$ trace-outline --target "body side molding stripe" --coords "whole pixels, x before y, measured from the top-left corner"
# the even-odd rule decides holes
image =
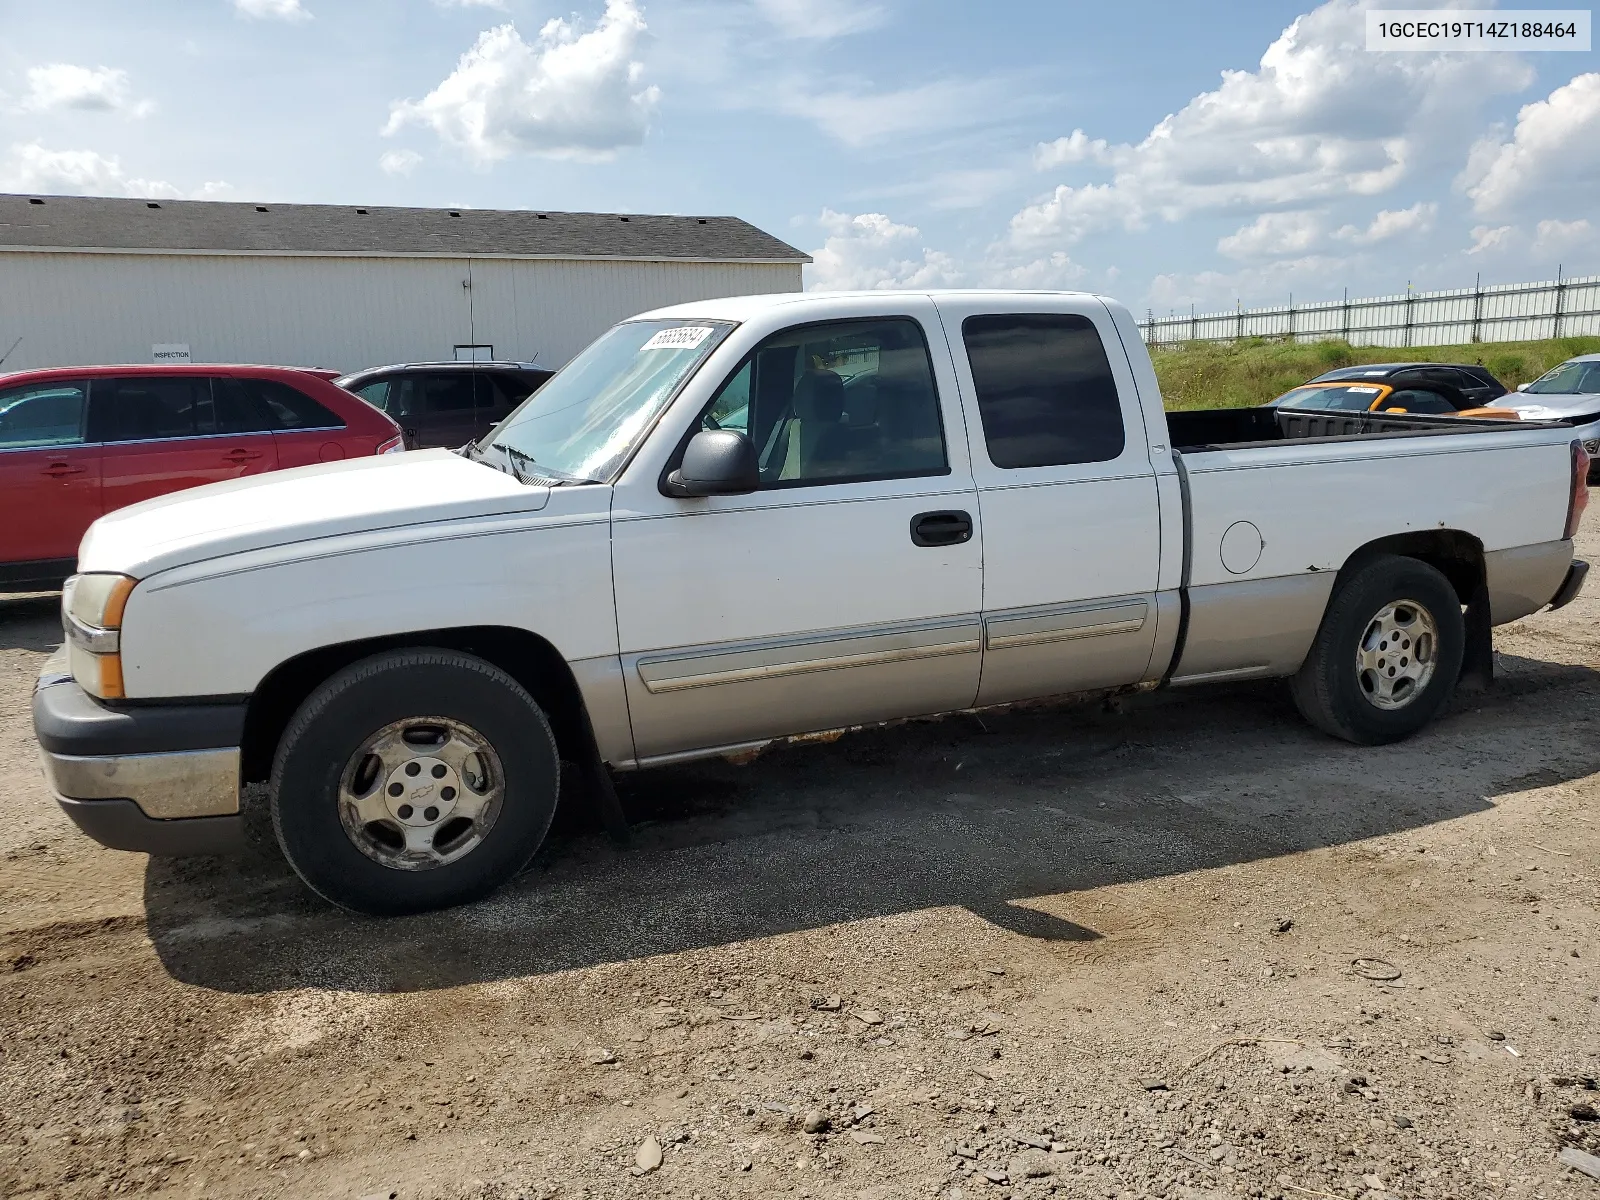
[[[1109,603],[1104,602],[985,615],[986,647],[993,650],[1034,645],[1062,640],[1119,634],[1141,630],[1147,620],[1149,604],[1144,598]]]
[[[652,694],[859,666],[878,665],[948,655],[979,652],[981,645],[981,624],[976,616],[919,625],[834,633],[666,655],[652,655],[638,659],[636,669],[647,690]]]

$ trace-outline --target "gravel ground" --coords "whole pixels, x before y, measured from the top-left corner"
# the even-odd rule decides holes
[[[621,850],[571,816],[528,874],[490,903],[387,923],[338,914],[310,898],[275,854],[253,795],[257,845],[244,859],[171,862],[105,851],[74,834],[38,776],[26,710],[33,674],[55,639],[53,599],[0,601],[0,1196],[308,1197],[969,1197],[1600,1197],[1600,1184],[1556,1162],[1564,1146],[1600,1153],[1600,876],[1600,593],[1498,632],[1500,681],[1403,746],[1361,750],[1322,738],[1301,724],[1279,685],[1150,696],[1115,712],[1065,707],[919,723],[771,753],[744,767],[716,762],[623,779],[637,838]]]

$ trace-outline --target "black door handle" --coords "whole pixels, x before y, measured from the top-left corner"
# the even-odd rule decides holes
[[[921,547],[940,547],[958,545],[969,541],[974,530],[970,515],[966,511],[947,510],[919,514],[912,518],[910,525],[911,539],[914,545]]]

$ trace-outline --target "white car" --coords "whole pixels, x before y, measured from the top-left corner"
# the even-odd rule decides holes
[[[1600,457],[1600,354],[1590,354],[1567,360],[1530,383],[1520,386],[1515,394],[1495,401],[1497,406],[1515,409],[1525,419],[1566,421],[1573,426],[1575,436],[1581,439],[1587,452],[1592,456]]]
[[[554,811],[563,760],[585,773],[590,801],[618,816],[608,773],[754,749],[778,738],[1063,694],[1286,676],[1307,719],[1334,736],[1369,745],[1408,736],[1440,711],[1463,674],[1489,675],[1489,627],[1571,599],[1587,569],[1571,555],[1588,460],[1565,426],[1406,415],[1255,409],[1167,414],[1135,321],[1121,304],[1082,293],[880,293],[738,297],[667,308],[623,322],[594,342],[478,445],[318,466],[201,488],[108,514],[91,528],[63,605],[68,641],[34,693],[35,727],[52,787],[81,829],[109,846],[160,853],[213,852],[238,843],[241,783],[268,779],[276,834],[289,862],[322,897],[371,914],[415,911],[479,898],[513,876],[539,848]]]

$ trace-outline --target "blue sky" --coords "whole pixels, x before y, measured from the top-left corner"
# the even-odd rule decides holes
[[[1366,52],[1360,3],[1108,4],[925,0],[412,0],[56,0],[48,4],[0,0],[0,189],[225,199],[738,214],[817,256],[810,287],[1043,285],[1109,291],[1141,312],[1360,294],[1524,279],[1600,272],[1600,64],[1593,53],[1379,54]]]

